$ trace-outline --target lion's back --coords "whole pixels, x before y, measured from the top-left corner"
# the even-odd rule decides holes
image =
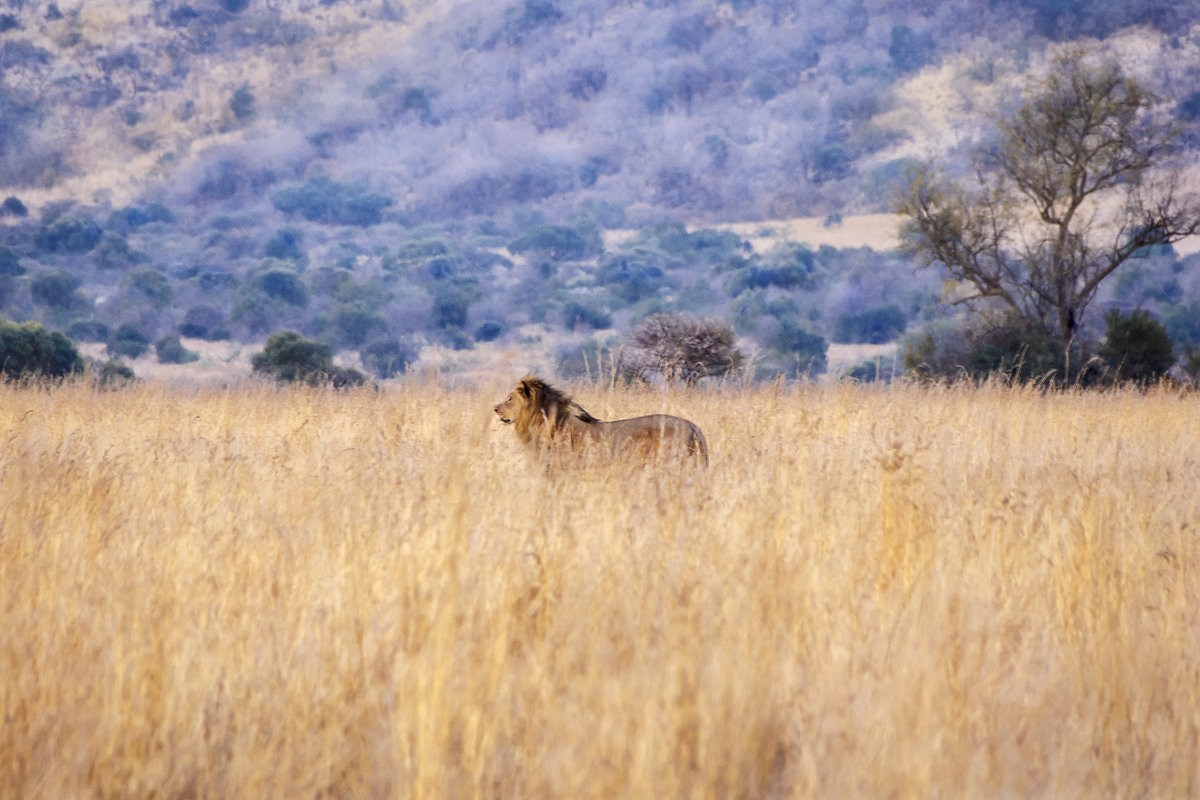
[[[649,454],[668,452],[680,455],[696,455],[706,465],[708,461],[707,442],[700,428],[691,421],[672,415],[656,414],[599,423],[600,429],[597,433],[610,444],[614,451],[640,451]]]

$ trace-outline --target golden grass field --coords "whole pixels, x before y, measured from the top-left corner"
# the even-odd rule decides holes
[[[1200,795],[1200,396],[1170,391],[1043,394],[1033,389],[848,385],[719,388],[678,393],[571,386],[582,406],[604,419],[665,410],[699,422],[713,451],[710,469],[546,468],[522,452],[490,411],[509,385],[457,390],[415,382],[378,391],[174,388],[160,382],[102,393],[81,382],[52,390],[0,387],[0,798],[635,798],[1184,797]]]

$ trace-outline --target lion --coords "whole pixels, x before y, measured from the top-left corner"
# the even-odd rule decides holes
[[[529,375],[520,380],[505,400],[493,408],[502,423],[513,426],[519,440],[532,448],[546,450],[560,448],[574,452],[598,450],[610,456],[637,454],[650,456],[660,453],[696,457],[704,467],[708,465],[708,450],[706,440],[700,428],[691,421],[672,415],[658,414],[608,421],[596,419],[571,398],[534,375]]]

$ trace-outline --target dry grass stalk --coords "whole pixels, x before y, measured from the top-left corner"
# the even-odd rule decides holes
[[[531,463],[489,410],[508,387],[462,393],[425,386],[381,393],[258,389],[176,391],[152,384],[106,394],[75,384],[52,392],[0,386],[0,797],[636,797],[1193,796],[1200,792],[1200,536],[1200,417],[1195,396],[1166,392],[1050,395],[995,387],[734,389],[660,395],[649,389],[576,389],[595,412],[611,417],[662,411],[687,415],[707,430],[713,461],[708,471],[546,471]]]

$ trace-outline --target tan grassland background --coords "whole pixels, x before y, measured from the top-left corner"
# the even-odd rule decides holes
[[[692,418],[706,431],[713,455],[710,469],[544,468],[526,456],[490,412],[507,385],[455,390],[417,382],[376,392],[141,386],[101,393],[80,382],[54,390],[0,387],[0,798],[474,798],[1189,797],[1200,792],[1200,397],[1171,391],[1045,394],[1033,389],[827,386],[707,389],[682,393],[571,386],[583,407],[603,418],[666,410]]]

